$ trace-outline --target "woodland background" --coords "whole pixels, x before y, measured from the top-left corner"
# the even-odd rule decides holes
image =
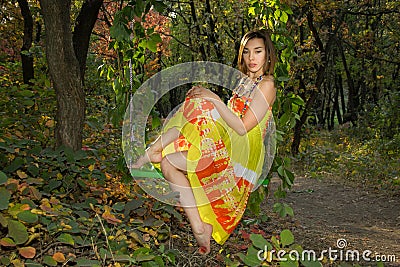
[[[400,2],[392,0],[334,1],[327,0],[267,1],[243,0],[237,1],[157,0],[117,1],[95,0],[30,0],[2,1],[0,9],[0,126],[0,263],[5,266],[179,266],[188,266],[186,254],[193,253],[195,246],[182,211],[152,199],[133,183],[125,164],[121,147],[121,130],[123,117],[130,97],[143,82],[161,70],[188,61],[213,61],[235,67],[241,36],[250,29],[265,27],[270,30],[279,56],[276,74],[278,98],[273,108],[278,131],[278,153],[269,176],[281,179],[280,187],[269,195],[277,200],[273,209],[282,216],[293,216],[292,208],[280,202],[292,185],[297,173],[320,179],[332,176],[338,177],[359,187],[365,187],[395,195],[399,193],[400,59]],[[241,245],[233,250],[230,243],[216,253],[212,263],[203,262],[202,266],[216,266],[261,265],[255,253],[266,245],[276,248],[294,248],[293,235],[288,229],[276,234],[257,231],[256,224],[268,220],[268,214],[262,214],[260,208],[269,192],[266,185],[252,195],[246,217],[231,241]],[[182,101],[189,85],[169,92],[157,103],[149,119],[147,138],[149,143],[171,109]],[[278,262],[273,258],[269,263],[296,267],[297,262]],[[226,101],[229,94],[222,88],[214,88]],[[321,266],[320,262],[300,262],[306,266]]]

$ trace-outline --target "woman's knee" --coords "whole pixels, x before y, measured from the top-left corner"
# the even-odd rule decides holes
[[[167,179],[168,174],[175,169],[175,168],[168,159],[167,157],[163,157],[160,163],[161,170],[162,172],[166,177]]]

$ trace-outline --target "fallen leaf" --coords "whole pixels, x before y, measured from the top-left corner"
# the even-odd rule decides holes
[[[63,253],[60,252],[56,252],[53,256],[52,258],[56,261],[60,263],[65,262],[66,259]]]
[[[250,234],[246,232],[243,230],[240,231],[240,232],[242,236],[243,239],[248,240],[250,239]]]
[[[150,241],[151,238],[149,234],[143,234],[143,240],[146,242]]]
[[[15,247],[16,245],[14,241],[10,238],[4,237],[6,238],[2,238],[0,241],[0,245],[2,246],[9,247]]]
[[[26,173],[20,170],[17,170],[17,176],[18,174],[19,178],[24,179],[28,177]]]
[[[33,247],[21,247],[23,248],[18,248],[19,253],[22,257],[32,259],[30,258],[34,258],[36,254],[36,249]]]
[[[105,211],[102,215],[102,219],[103,218],[109,223],[114,224],[112,225],[117,225],[117,224],[122,222],[121,220],[116,218],[114,214],[111,214],[111,207],[107,206],[104,206]]]
[[[90,172],[91,170],[91,173],[94,169],[94,164],[90,165],[88,168]]]

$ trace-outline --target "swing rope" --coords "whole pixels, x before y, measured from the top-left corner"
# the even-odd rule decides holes
[[[151,170],[136,169],[130,168],[131,175],[134,177],[141,178],[157,178],[164,179],[164,177],[161,172],[155,169]],[[129,61],[129,79],[130,85],[129,100],[130,98],[129,105],[129,111],[130,123],[132,123],[134,118],[133,117],[133,107],[134,109],[133,102],[133,73],[132,58],[130,58]],[[131,127],[131,131],[130,136],[132,144],[133,143],[135,138],[134,131],[134,127]],[[131,27],[133,32],[133,21]]]

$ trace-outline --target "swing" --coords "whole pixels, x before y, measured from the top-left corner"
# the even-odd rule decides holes
[[[150,178],[165,179],[161,171],[159,171],[155,169],[148,170],[144,169],[137,169],[129,168],[131,173],[132,177],[141,178]],[[132,63],[131,59],[129,59],[129,63],[130,87],[130,105],[132,105],[133,91],[133,76]]]
[[[155,178],[164,179],[164,177],[161,172],[160,172],[156,170],[148,170],[136,169],[132,169],[131,171],[131,175],[135,177],[146,178]]]

